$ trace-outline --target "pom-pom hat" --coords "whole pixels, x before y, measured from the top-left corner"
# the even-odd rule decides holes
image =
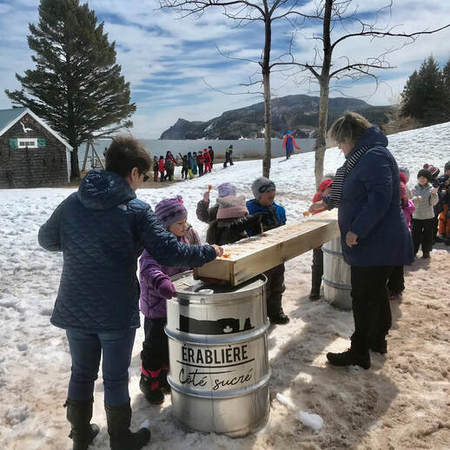
[[[155,207],[155,213],[161,223],[167,228],[174,223],[178,222],[187,218],[187,211],[185,207],[181,196],[177,196],[177,197],[165,199],[159,202]]]

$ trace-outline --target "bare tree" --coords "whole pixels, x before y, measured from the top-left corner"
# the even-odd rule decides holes
[[[242,26],[252,22],[264,22],[264,46],[260,60],[255,62],[260,65],[262,79],[258,81],[251,81],[244,86],[249,87],[260,83],[263,88],[265,110],[264,115],[264,129],[265,151],[263,161],[263,176],[269,177],[271,165],[271,97],[270,74],[273,67],[277,63],[271,64],[272,25],[275,20],[285,20],[289,27],[299,26],[298,19],[303,20],[308,17],[295,9],[301,4],[301,0],[258,0],[252,1],[240,0],[160,0],[160,8],[170,8],[181,12],[183,17],[194,15],[201,15],[209,8],[222,8],[224,17],[236,21]]]
[[[322,32],[310,37],[320,43],[314,48],[314,55],[311,63],[300,63],[296,61],[291,47],[289,57],[283,62],[278,62],[277,65],[297,66],[303,71],[308,71],[317,81],[320,87],[319,119],[318,124],[317,138],[315,146],[315,178],[317,187],[323,176],[324,155],[326,148],[326,137],[328,117],[328,106],[330,86],[330,82],[333,78],[337,80],[348,79],[355,80],[370,76],[377,85],[378,80],[376,74],[377,70],[384,70],[394,68],[387,58],[395,51],[399,50],[406,45],[414,43],[419,36],[436,33],[449,27],[449,24],[430,30],[417,31],[409,33],[396,31],[397,27],[392,26],[388,28],[377,26],[376,20],[370,23],[364,21],[356,8],[352,8],[352,0],[321,0],[312,12],[308,14],[308,18],[321,21]],[[386,50],[382,54],[366,57],[363,61],[353,60],[350,56],[332,57],[339,45],[352,39],[368,38],[372,43],[375,38],[397,37],[402,40],[400,46]],[[391,10],[394,2],[390,1],[377,12],[381,13],[383,9]],[[346,31],[354,26],[358,29],[354,31]]]

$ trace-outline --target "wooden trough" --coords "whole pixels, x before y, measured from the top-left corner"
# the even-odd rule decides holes
[[[225,255],[194,270],[194,278],[213,279],[224,281],[232,286],[236,286],[290,259],[295,257],[339,236],[339,230],[337,222],[337,211],[333,210],[317,214],[301,222],[276,228],[254,237],[244,239],[234,244],[223,246]]]

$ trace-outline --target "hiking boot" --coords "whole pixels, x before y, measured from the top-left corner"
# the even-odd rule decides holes
[[[320,299],[321,297],[319,292],[315,292],[311,291],[309,297],[310,300],[312,301],[316,301]]]
[[[430,252],[423,252],[423,254],[422,258],[425,259],[429,259],[430,257]]]
[[[370,357],[369,353],[362,355],[356,354],[350,349],[346,351],[341,353],[335,353],[329,352],[326,356],[328,361],[331,365],[341,367],[353,365],[357,365],[365,369],[369,369],[371,364],[370,361]]]
[[[143,373],[141,375],[140,382],[139,386],[141,391],[150,403],[156,405],[162,404],[164,401],[164,395],[160,387],[159,378],[161,370],[160,368],[158,371],[150,371],[148,372],[150,376],[148,376]]]
[[[269,319],[272,324],[283,325],[289,323],[290,319],[289,318],[284,312],[281,312],[273,316],[269,317]]]

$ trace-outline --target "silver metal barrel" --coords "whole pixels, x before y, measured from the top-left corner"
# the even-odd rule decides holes
[[[167,301],[167,320],[166,333],[169,339],[170,374],[168,378],[171,388],[173,416],[182,424],[188,428],[199,431],[221,433],[234,437],[244,436],[258,429],[267,422],[269,411],[269,388],[270,370],[268,360],[267,332],[269,325],[267,318],[265,295],[266,278],[261,276],[233,288],[223,288],[193,279],[192,272],[173,280],[178,296]]]
[[[352,310],[351,289],[351,277],[350,266],[344,261],[341,244],[341,239],[338,238],[325,243],[322,247],[324,253],[324,257],[323,261],[324,265],[323,283],[324,291],[324,298],[334,306],[341,309],[348,310]]]

